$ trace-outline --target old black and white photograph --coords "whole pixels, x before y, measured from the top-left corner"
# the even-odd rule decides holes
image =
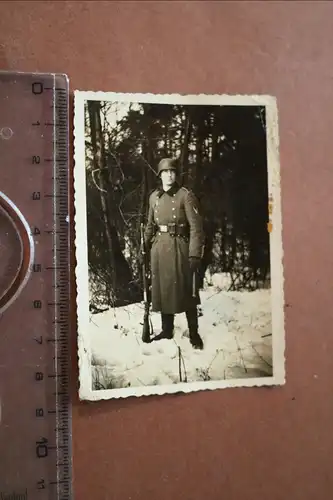
[[[127,94],[75,91],[75,148],[74,184],[75,190],[75,229],[79,378],[80,399],[94,400],[247,386],[280,385],[285,382],[283,264],[278,126],[278,107],[275,97],[263,95],[187,95]]]

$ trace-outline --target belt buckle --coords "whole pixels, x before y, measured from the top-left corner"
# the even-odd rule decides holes
[[[164,232],[162,233],[168,232],[168,228],[167,225],[160,225],[159,228],[160,232]]]

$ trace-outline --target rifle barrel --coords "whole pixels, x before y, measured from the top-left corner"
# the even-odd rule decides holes
[[[142,341],[146,343],[151,342],[150,336],[149,315],[148,291],[148,286],[146,272],[146,262],[145,260],[146,256],[144,240],[144,236],[143,223],[141,223],[141,251],[143,258],[142,270],[143,274],[143,279],[144,297],[145,307],[144,318],[142,334]]]
[[[194,270],[192,280],[192,297],[196,298],[196,273]]]

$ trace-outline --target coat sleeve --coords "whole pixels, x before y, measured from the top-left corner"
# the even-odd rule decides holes
[[[199,204],[197,199],[193,192],[188,191],[185,196],[185,201],[184,203],[185,211],[190,228],[189,256],[189,257],[193,257],[202,258],[203,254],[205,241],[205,237],[203,227],[203,219],[199,208]]]
[[[152,241],[152,239],[154,235],[154,219],[153,198],[153,194],[152,194],[149,199],[149,203],[148,218],[146,227],[144,235],[145,244],[148,250],[150,249]]]

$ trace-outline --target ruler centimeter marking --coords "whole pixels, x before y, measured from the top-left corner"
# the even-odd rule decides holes
[[[4,466],[3,475],[0,470],[0,499],[73,500],[72,480],[71,419],[70,396],[70,283],[69,208],[68,85],[66,76],[50,74],[11,74],[15,84],[21,85],[22,107],[28,101],[30,113],[30,130],[25,131],[32,144],[33,154],[27,161],[36,169],[31,171],[34,187],[26,213],[35,245],[36,251],[27,288],[20,298],[22,304],[31,303],[28,321],[35,348],[30,347],[31,364],[28,359],[17,370],[22,369],[22,377],[34,370],[33,377],[35,386],[31,388],[30,404],[33,408],[34,421],[26,431],[26,438],[31,440],[30,447],[23,443],[23,448],[31,449],[32,443],[36,453],[25,456],[27,469],[31,468],[35,477],[25,476],[25,471],[21,469],[18,475],[14,473],[15,461],[14,457],[20,450],[9,450],[5,440]],[[25,408],[10,408],[7,412],[22,411],[22,426],[31,419]],[[15,315],[15,301],[7,318],[5,313],[2,319],[9,333],[11,317]],[[0,71],[0,84],[5,86],[9,75],[2,80]],[[0,424],[0,439],[4,436],[3,430]],[[0,354],[0,364],[5,367]],[[26,193],[21,193],[21,197],[26,197]],[[41,316],[33,316],[33,311]],[[21,466],[17,457],[17,467]],[[9,458],[6,464],[6,451]],[[10,430],[10,422],[6,425]]]
[[[54,372],[47,377],[55,387],[51,395],[54,396],[54,403],[46,414],[55,416],[54,441],[49,441],[47,449],[38,447],[43,446],[44,442],[36,444],[40,455],[55,451],[56,457],[54,471],[50,470],[49,488],[55,487],[58,499],[66,500],[72,498],[71,491],[71,476],[70,472],[71,454],[69,447],[70,430],[69,425],[70,418],[68,406],[69,402],[69,379],[68,360],[69,356],[68,339],[69,314],[68,305],[68,268],[69,264],[68,229],[68,167],[68,146],[67,142],[68,124],[66,120],[68,107],[66,90],[61,88],[45,87],[44,91],[55,91],[52,104],[53,120],[47,123],[53,125],[54,133],[53,146],[53,158],[45,158],[45,164],[52,164],[53,170],[51,179],[53,183],[53,193],[44,194],[44,198],[49,198],[53,206],[54,225],[52,230],[44,230],[45,234],[52,239],[53,262],[45,266],[45,272],[51,272],[54,276],[54,301],[48,300],[47,305],[53,312],[53,338],[54,354],[52,358],[54,365]],[[46,487],[45,479],[41,478],[38,483],[41,489]]]
[[[69,396],[69,356],[68,333],[70,319],[68,306],[69,300],[69,291],[65,292],[69,285],[69,254],[70,250],[68,245],[69,223],[68,156],[68,95],[66,89],[55,87],[53,115],[55,124],[54,149],[54,167],[53,176],[54,188],[53,192],[54,224],[54,232],[53,236],[54,246],[54,269],[49,270],[55,274],[55,284],[60,284],[59,288],[55,286],[55,300],[59,305],[54,307],[55,314],[54,319],[55,359],[56,374],[64,374],[68,384],[64,387],[59,378],[55,378],[55,392],[51,393],[55,396],[55,405],[56,419],[56,425],[55,429],[57,458],[56,464],[57,476],[56,480],[50,481],[50,485],[55,485],[58,491],[58,498],[69,500],[71,496],[71,479],[70,470],[71,454],[69,446],[70,433]],[[62,326],[58,321],[63,321]]]

